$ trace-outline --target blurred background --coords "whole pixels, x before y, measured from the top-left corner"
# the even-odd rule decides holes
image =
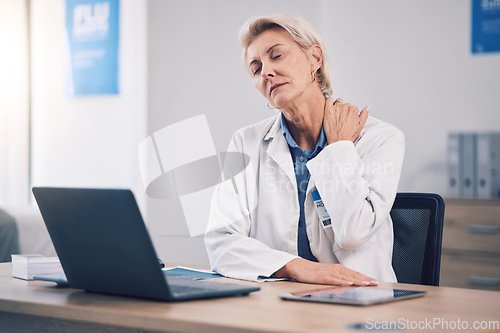
[[[406,134],[406,153],[399,191],[439,193],[446,198],[448,189],[447,160],[447,139],[450,132],[500,131],[500,53],[472,54],[471,49],[471,1],[467,0],[353,0],[210,0],[121,0],[119,12],[118,95],[68,96],[65,85],[65,58],[67,49],[64,0],[0,0],[0,207],[18,220],[33,221],[29,227],[19,227],[21,252],[46,236],[30,191],[31,186],[104,187],[133,189],[160,257],[168,261],[190,264],[208,264],[202,238],[189,236],[179,201],[148,198],[142,184],[137,151],[141,141],[151,134],[173,123],[201,114],[206,115],[217,152],[226,150],[232,133],[239,128],[270,117],[275,112],[267,108],[265,99],[257,92],[242,65],[238,34],[241,26],[251,16],[287,12],[299,14],[309,20],[324,38],[330,60],[334,95],[360,107],[371,105],[371,116],[390,122]],[[51,248],[40,246],[31,250],[50,254]],[[38,230],[31,239],[27,235],[33,230]]]

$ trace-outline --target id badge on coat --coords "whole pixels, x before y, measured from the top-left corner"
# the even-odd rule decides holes
[[[332,228],[331,221],[331,219],[327,210],[321,198],[317,189],[314,189],[311,193],[316,211],[320,220],[321,224],[324,228]]]

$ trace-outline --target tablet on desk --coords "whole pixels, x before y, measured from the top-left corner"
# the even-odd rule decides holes
[[[324,288],[280,295],[280,297],[285,300],[328,303],[352,305],[364,306],[368,305],[377,304],[418,297],[424,296],[427,292],[423,291],[418,291],[398,289],[392,289],[368,287],[333,287],[329,288]]]

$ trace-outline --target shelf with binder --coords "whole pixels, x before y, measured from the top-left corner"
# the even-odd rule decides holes
[[[480,132],[476,133],[464,132],[455,132],[448,135],[448,146],[447,150],[448,158],[448,192],[447,196],[451,198],[500,198],[500,133],[496,132]]]

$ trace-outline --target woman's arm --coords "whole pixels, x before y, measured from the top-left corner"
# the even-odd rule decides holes
[[[257,206],[258,198],[256,178],[251,160],[247,167],[235,167],[224,163],[224,169],[245,169],[232,178],[224,181],[217,186],[213,196],[208,227],[205,237],[205,244],[212,269],[228,277],[251,280],[257,280],[259,276],[269,277],[280,268],[298,256],[272,248],[260,241],[249,236],[252,223],[252,215]],[[237,132],[231,140],[228,151],[241,154],[242,159],[246,158],[242,136]],[[246,165],[246,161],[240,162]]]
[[[331,102],[326,105],[325,116],[331,121],[330,134],[339,132],[343,133],[343,140],[332,142],[315,158],[307,164],[311,177],[315,184],[331,219],[335,240],[342,249],[349,250],[354,250],[364,245],[376,232],[379,226],[386,221],[396,195],[404,154],[404,134],[393,126],[381,122],[365,130],[355,146],[353,141],[358,140],[359,123],[364,125],[366,120],[363,111],[358,116],[356,108],[352,109],[349,104],[333,107]]]

